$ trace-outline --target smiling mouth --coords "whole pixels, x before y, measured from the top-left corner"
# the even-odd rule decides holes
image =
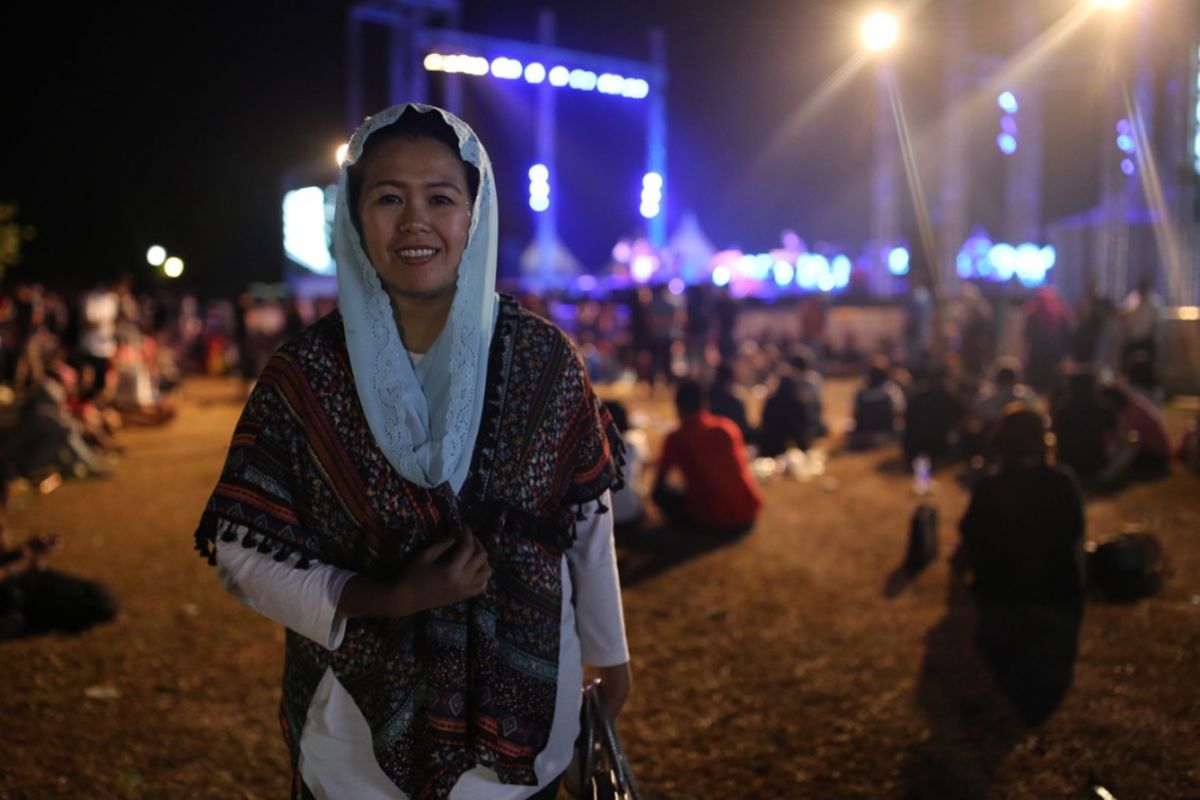
[[[397,255],[402,258],[409,259],[418,259],[431,257],[438,251],[433,248],[420,247],[422,248],[403,248],[396,251]]]

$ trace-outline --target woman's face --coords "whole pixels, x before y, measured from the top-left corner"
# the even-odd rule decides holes
[[[393,298],[432,299],[453,293],[456,287],[457,270],[468,239],[472,199],[468,195],[465,165],[445,143],[430,139],[391,139],[379,145],[367,159],[357,208],[365,251],[386,289]]]

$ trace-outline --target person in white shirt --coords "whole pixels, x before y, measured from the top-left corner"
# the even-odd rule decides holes
[[[609,716],[616,717],[632,686],[613,548],[610,489],[620,484],[620,436],[588,382],[582,359],[561,330],[494,293],[497,244],[496,192],[490,162],[473,130],[440,108],[411,104],[390,108],[369,119],[352,139],[342,169],[335,222],[340,307],[282,347],[264,369],[235,430],[225,467],[196,532],[197,549],[219,568],[224,587],[249,606],[288,627],[280,722],[293,764],[293,798],[516,800],[552,798],[572,755],[585,668],[605,682]]]
[[[1124,326],[1124,339],[1122,349],[1122,369],[1137,351],[1144,352],[1151,362],[1154,362],[1157,350],[1156,344],[1158,328],[1162,315],[1162,299],[1153,291],[1151,279],[1143,277],[1133,291],[1124,299],[1119,308],[1119,314]]]

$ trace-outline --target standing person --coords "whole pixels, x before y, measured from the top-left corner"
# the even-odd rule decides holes
[[[1155,364],[1157,349],[1157,333],[1162,314],[1162,301],[1152,288],[1152,283],[1148,276],[1139,280],[1137,287],[1124,299],[1119,308],[1119,314],[1124,326],[1123,335],[1121,368],[1124,369],[1135,355],[1140,352],[1145,354],[1151,365]]]
[[[1076,363],[1090,365],[1097,369],[1102,365],[1095,363],[1103,359],[1104,354],[1102,346],[1108,338],[1109,323],[1114,314],[1113,303],[1100,292],[1095,277],[1090,275],[1086,278],[1084,295],[1076,310],[1076,325],[1071,356]]]
[[[1056,289],[1050,286],[1041,286],[1035,290],[1024,306],[1025,321],[1024,325],[1028,352],[1026,363],[1026,376],[1031,387],[1039,393],[1048,394],[1054,387],[1068,342],[1071,319],[1070,309],[1065,305]]]
[[[84,399],[89,400],[100,395],[106,387],[109,368],[117,349],[117,329],[120,312],[120,301],[117,291],[117,283],[113,282],[108,285],[97,287],[83,297],[81,311],[80,356],[83,366],[91,369],[91,381],[85,381]]]
[[[762,497],[749,471],[745,445],[737,425],[731,420],[708,413],[704,407],[704,393],[699,383],[689,378],[678,382],[675,400],[681,426],[666,437],[658,464],[652,498],[666,518],[674,525],[722,535],[735,535],[749,531],[756,520],[762,505]],[[682,490],[668,484],[668,475],[676,469],[683,474],[684,486]]]
[[[281,723],[293,765],[292,798],[551,798],[570,759],[578,726],[584,663],[605,681],[611,717],[629,693],[630,677],[612,540],[609,490],[619,485],[619,435],[590,387],[581,360],[561,330],[494,293],[498,233],[496,192],[490,160],[474,131],[447,111],[409,103],[372,116],[352,138],[342,170],[335,224],[340,306],[279,350],[267,364],[236,427],[226,465],[196,534],[198,548],[219,571],[231,594],[287,628]]]

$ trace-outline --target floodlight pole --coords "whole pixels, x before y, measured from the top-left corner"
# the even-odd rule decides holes
[[[537,288],[542,289],[548,285],[554,273],[554,259],[557,249],[557,208],[561,183],[557,172],[555,138],[556,89],[545,79],[537,89],[537,117],[536,146],[538,161],[549,170],[550,200],[548,207],[535,213],[537,252]],[[555,34],[555,19],[553,11],[543,8],[539,14],[538,23],[539,43],[548,48],[554,46]]]
[[[962,114],[949,114],[943,134],[941,155],[939,227],[938,234],[940,263],[947,266],[943,278],[952,286],[957,286],[958,274],[955,266],[959,250],[969,234],[970,218],[970,179],[968,147],[968,120]],[[970,30],[965,0],[951,0],[945,6],[947,38],[947,50],[942,83],[945,108],[954,108],[967,101],[972,82],[968,46]]]
[[[1018,88],[1019,108],[1017,113],[1019,130],[1019,142],[1016,152],[1008,156],[1008,166],[1005,189],[1005,234],[1007,242],[1018,243],[1040,241],[1043,200],[1041,186],[1043,163],[1043,106],[1039,81],[1029,80]],[[1035,11],[1031,0],[1017,0],[1016,9],[1018,45],[1035,40],[1038,34]]]
[[[898,188],[899,142],[891,104],[889,71],[893,68],[886,54],[878,54],[875,70],[874,154],[871,185],[870,239],[876,266],[871,276],[870,285],[872,293],[878,296],[887,296],[893,294],[895,281],[888,268],[888,253],[898,242],[900,219],[900,201]]]
[[[665,246],[669,191],[671,187],[668,181],[666,157],[667,125],[666,106],[666,40],[664,31],[660,28],[654,28],[649,32],[651,62],[658,67],[658,77],[650,82],[648,122],[647,129],[647,172],[657,173],[663,178],[662,195],[658,214],[648,220],[648,239],[652,247],[659,249]]]

